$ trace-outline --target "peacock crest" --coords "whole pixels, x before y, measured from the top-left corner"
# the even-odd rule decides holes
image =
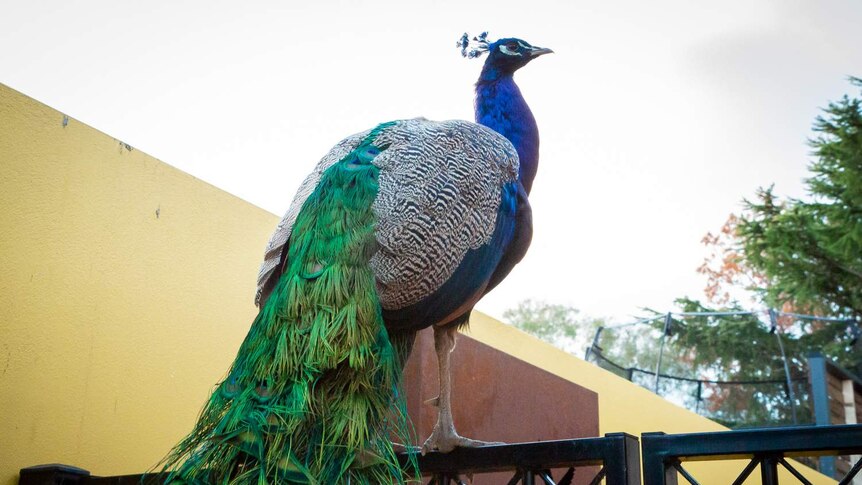
[[[488,32],[483,32],[476,36],[472,37],[472,41],[466,31],[457,42],[456,46],[460,48],[462,56],[471,59],[480,57],[483,54],[489,51],[489,42],[487,39]]]

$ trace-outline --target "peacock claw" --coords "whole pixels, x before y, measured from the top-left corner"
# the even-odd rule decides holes
[[[420,447],[412,445],[405,445],[401,443],[396,442],[392,441],[393,450],[397,453],[416,453],[421,451]]]
[[[475,448],[487,446],[502,445],[506,443],[500,442],[486,441],[476,440],[460,436],[453,428],[444,432],[436,425],[431,435],[424,443],[421,450],[422,456],[431,451],[437,451],[443,453],[447,453],[453,451],[456,447],[471,448]]]

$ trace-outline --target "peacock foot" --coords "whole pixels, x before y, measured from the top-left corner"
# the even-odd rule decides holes
[[[474,448],[486,446],[501,445],[506,443],[476,440],[460,436],[453,427],[443,427],[435,426],[432,433],[424,443],[421,450],[421,454],[424,455],[430,451],[438,451],[444,453],[450,452],[457,447]]]
[[[391,441],[393,449],[396,453],[414,453],[421,452],[421,448],[417,446],[411,445],[407,445],[393,441]]]

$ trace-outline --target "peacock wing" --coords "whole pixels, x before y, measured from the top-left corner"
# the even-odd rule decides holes
[[[417,303],[440,289],[454,274],[467,253],[489,243],[494,235],[505,187],[516,182],[518,175],[518,155],[512,144],[498,133],[478,124],[457,120],[438,122],[420,119],[402,121],[380,133],[375,143],[386,148],[372,162],[380,169],[378,193],[374,203],[374,211],[377,218],[376,240],[379,246],[371,259],[382,307],[386,310],[397,310]]]
[[[396,122],[382,131],[374,142],[383,151],[372,160],[380,170],[378,194],[373,206],[377,221],[376,237],[378,246],[370,261],[375,273],[381,306],[389,310],[407,307],[434,293],[451,277],[468,251],[488,243],[494,233],[504,186],[518,180],[518,155],[512,144],[501,135],[481,125],[459,120],[437,122],[418,118]],[[296,217],[305,201],[317,186],[324,171],[355,149],[371,130],[347,137],[332,148],[305,179],[267,245],[264,260],[259,271],[256,304],[281,274],[287,246]]]

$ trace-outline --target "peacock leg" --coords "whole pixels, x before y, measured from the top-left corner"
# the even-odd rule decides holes
[[[439,397],[435,400],[438,408],[438,418],[431,434],[422,446],[422,454],[435,450],[442,452],[450,452],[456,447],[477,447],[498,444],[502,443],[475,440],[459,436],[455,429],[451,409],[451,386],[450,359],[451,353],[455,346],[455,334],[457,330],[456,326],[452,325],[442,328],[437,326],[433,326],[434,332],[435,349],[438,359],[439,381]]]

